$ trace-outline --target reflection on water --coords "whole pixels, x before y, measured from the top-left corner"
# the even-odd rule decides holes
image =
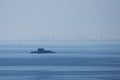
[[[99,46],[94,46],[90,47],[86,46],[73,47],[62,48],[64,47],[56,48],[57,47],[49,48],[49,49],[58,52],[55,54],[41,54],[43,55],[35,54],[30,54],[29,52],[35,48],[35,46],[29,46],[25,47],[21,46],[22,47],[14,46],[1,46],[0,48],[3,50],[0,50],[0,80],[120,80],[120,46],[116,45],[116,46],[111,45],[105,46],[97,45]]]

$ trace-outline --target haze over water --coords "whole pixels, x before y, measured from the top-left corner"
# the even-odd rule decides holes
[[[120,80],[120,21],[120,0],[0,0],[0,80]],[[52,54],[30,54],[30,52],[38,49],[39,48],[45,48],[46,50],[50,50],[56,52]]]

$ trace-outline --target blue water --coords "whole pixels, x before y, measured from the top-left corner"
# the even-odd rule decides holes
[[[120,45],[116,44],[109,44],[103,45],[105,44],[91,45],[68,45],[70,46],[64,45],[21,45],[17,45],[13,44],[15,45],[0,45],[0,80],[120,80]],[[35,50],[39,47],[43,47],[46,49],[48,49],[56,52],[58,53],[48,54],[30,54],[29,52],[33,50]]]

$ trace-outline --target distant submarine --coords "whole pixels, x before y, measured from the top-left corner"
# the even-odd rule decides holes
[[[45,53],[56,53],[50,50],[44,50],[44,48],[38,48],[38,50],[37,51],[33,51],[29,53],[36,53],[40,54]]]

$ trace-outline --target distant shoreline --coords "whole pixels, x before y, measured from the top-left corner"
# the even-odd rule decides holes
[[[0,45],[13,44],[35,44],[33,45],[40,44],[52,44],[50,45],[59,44],[74,44],[78,45],[79,43],[79,45],[84,44],[120,44],[120,40],[119,39],[113,40],[115,39],[108,40],[104,40],[90,39],[83,39],[79,40],[23,40],[25,41],[21,40],[0,40]]]

